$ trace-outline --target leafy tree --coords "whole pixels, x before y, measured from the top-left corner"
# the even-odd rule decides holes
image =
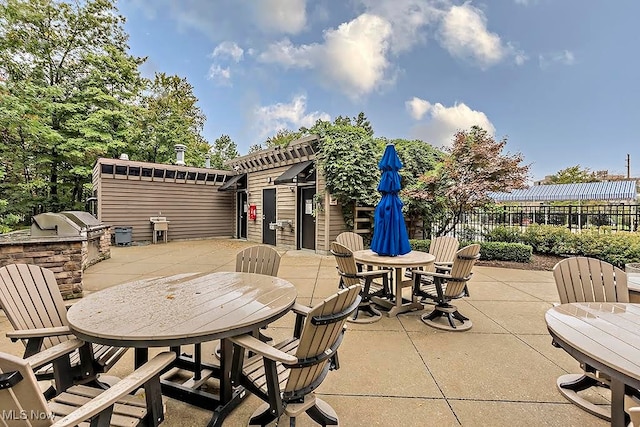
[[[187,80],[176,75],[169,76],[164,73],[156,73],[153,81],[149,82],[147,94],[143,98],[140,113],[139,131],[134,138],[136,140],[134,158],[145,161],[163,163],[175,161],[174,147],[177,143],[186,145],[185,162],[192,165],[202,165],[204,161],[204,156],[210,148],[202,135],[205,120],[205,116],[197,105],[198,100],[193,93],[193,87]]]
[[[127,36],[123,29],[124,18],[118,14],[113,0],[89,0],[81,2],[69,2],[50,0],[5,0],[0,3],[0,85],[3,95],[0,99],[0,133],[2,137],[0,159],[6,172],[2,180],[2,199],[18,194],[23,200],[15,209],[22,214],[28,214],[41,203],[54,210],[82,206],[93,163],[98,156],[119,152],[125,145],[127,129],[134,117],[131,105],[142,84],[136,67],[144,60],[128,55]]]
[[[457,132],[454,137],[453,145],[448,151],[448,156],[433,170],[420,176],[421,187],[407,191],[406,196],[426,201],[430,204],[429,218],[436,227],[435,232],[436,236],[446,234],[455,228],[460,221],[463,213],[475,207],[481,206],[489,202],[488,193],[495,191],[507,191],[525,186],[529,167],[521,165],[523,158],[522,154],[502,154],[508,139],[497,141],[481,128],[474,125],[470,130]]]
[[[267,148],[271,148],[277,146],[285,147],[289,145],[289,143],[301,137],[301,132],[295,132],[291,130],[287,129],[279,129],[275,135],[266,139],[265,143]]]
[[[575,165],[559,171],[555,174],[550,177],[550,182],[553,184],[583,183],[593,182],[597,182],[598,180],[595,175],[595,173],[591,171],[587,168],[581,168],[580,165]]]
[[[261,144],[257,143],[259,144],[253,144],[249,147],[248,152],[248,154],[254,153],[260,151],[264,149]]]
[[[225,169],[224,162],[232,159],[238,157],[237,145],[231,139],[228,135],[224,134],[215,140],[214,144],[211,150],[212,155],[211,160],[211,166],[216,169]]]

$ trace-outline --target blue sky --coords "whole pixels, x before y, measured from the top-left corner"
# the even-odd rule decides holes
[[[507,152],[522,152],[535,180],[574,165],[626,175],[626,158],[630,154],[631,176],[640,176],[640,141],[637,127],[640,122],[640,55],[638,50],[640,2],[636,0],[493,0],[489,1],[421,0],[119,0],[118,7],[126,18],[132,55],[149,57],[142,70],[147,77],[158,71],[187,77],[207,118],[204,135],[211,144],[220,134],[228,134],[244,155],[251,144],[261,142],[281,128],[294,129],[313,124],[317,118],[332,119],[339,115],[354,116],[364,110],[378,136],[424,140],[436,146],[448,146],[455,131],[477,124],[493,133],[497,139],[508,137]]]

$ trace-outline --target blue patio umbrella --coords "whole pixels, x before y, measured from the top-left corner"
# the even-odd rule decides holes
[[[392,256],[403,255],[411,251],[408,235],[402,211],[403,204],[398,195],[401,188],[401,178],[398,172],[403,166],[393,144],[388,144],[379,165],[382,175],[377,189],[382,193],[382,197],[375,210],[374,217],[374,232],[371,244],[371,250],[382,256]]]

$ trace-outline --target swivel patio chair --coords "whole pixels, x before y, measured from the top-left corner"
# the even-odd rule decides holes
[[[451,268],[454,259],[459,247],[459,242],[457,238],[449,236],[440,236],[433,239],[429,247],[428,253],[434,255],[435,259],[434,263],[423,270],[445,272]],[[417,296],[434,300],[438,297],[433,282],[433,276],[425,275],[421,275],[420,280],[414,283],[419,286],[414,286],[413,293]],[[405,276],[412,277],[412,270],[408,270]],[[464,291],[465,296],[468,296],[468,290],[465,284]]]
[[[232,373],[234,383],[243,385],[251,392],[267,403],[259,407],[251,417],[249,425],[265,426],[285,413],[290,417],[290,425],[295,426],[296,418],[305,412],[316,422],[322,425],[338,425],[338,418],[334,410],[325,402],[316,397],[313,391],[321,385],[329,370],[338,369],[337,350],[344,337],[346,318],[358,307],[360,299],[360,285],[354,285],[342,290],[311,308],[295,304],[292,310],[297,314],[293,336],[274,346],[267,345],[250,334],[229,338],[233,345],[233,362]],[[245,349],[254,352],[256,356],[244,359]]]
[[[57,427],[83,425],[100,426],[116,425],[121,426],[158,426],[164,419],[164,408],[162,400],[160,384],[160,374],[175,358],[175,354],[171,352],[161,353],[126,377],[106,390],[89,387],[85,385],[76,385],[66,388],[63,381],[55,383],[60,392],[48,402],[39,389],[34,369],[44,364],[54,364],[57,375],[62,381],[69,364],[69,352],[82,347],[84,342],[76,339],[71,339],[25,359],[0,352],[0,425],[16,427],[39,427],[52,426]],[[144,386],[144,396],[129,394]]]
[[[382,314],[372,305],[371,296],[378,296],[383,297],[389,295],[389,282],[390,270],[359,271],[353,256],[353,252],[346,247],[336,242],[331,242],[331,253],[335,256],[338,273],[340,277],[339,288],[345,288],[357,284],[362,285],[361,302],[358,308],[348,320],[355,323],[371,323],[380,320]],[[383,279],[381,284],[374,282],[374,279]],[[367,317],[360,317],[361,311],[369,316]]]
[[[23,357],[29,357],[39,352],[66,341],[73,337],[67,322],[66,314],[67,310],[53,272],[40,266],[24,264],[12,264],[0,268],[0,305],[3,309],[15,331],[5,334],[13,341],[21,340],[27,346]],[[81,352],[75,351],[71,356],[71,363],[74,368],[74,377],[79,381],[97,380],[97,375],[107,371],[123,356],[127,349],[98,344],[94,344]],[[46,365],[35,372],[39,380],[53,379],[52,365]]]
[[[629,302],[629,295],[627,285],[627,277],[624,271],[606,262],[594,258],[580,257],[572,257],[558,262],[553,269],[553,274],[561,303],[582,302]],[[568,374],[560,376],[557,380],[557,387],[561,394],[570,401],[588,412],[601,418],[609,421],[611,417],[610,408],[595,404],[578,393],[594,387],[600,387],[609,388],[610,382],[608,378],[593,367],[582,363],[583,374]]]
[[[458,311],[457,307],[451,304],[452,300],[464,296],[464,289],[471,276],[473,267],[476,261],[480,256],[480,244],[472,244],[457,251],[451,268],[447,272],[413,270],[414,280],[414,289],[420,286],[422,276],[432,276],[436,294],[436,304],[432,312],[421,316],[422,321],[429,326],[439,329],[453,331],[464,331],[472,328],[472,322]],[[443,316],[448,320],[447,324],[437,321]]]

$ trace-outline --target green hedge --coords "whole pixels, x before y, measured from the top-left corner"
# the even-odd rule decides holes
[[[480,256],[480,260],[497,260],[523,262],[529,262],[531,258],[532,252],[532,247],[521,243],[493,242],[461,242],[460,247],[463,247],[473,243],[478,243],[481,245]],[[409,240],[413,250],[424,251],[428,251],[430,240]]]
[[[597,258],[622,268],[627,263],[640,262],[640,232],[620,232],[612,233],[610,229],[604,227],[588,229],[584,229],[580,232],[576,233],[563,226],[533,225],[526,228],[525,232],[520,232],[519,227],[503,227],[499,230],[484,234],[487,239],[493,239],[502,236],[515,236],[519,234],[519,241],[532,247],[535,253],[567,256],[583,256]]]

